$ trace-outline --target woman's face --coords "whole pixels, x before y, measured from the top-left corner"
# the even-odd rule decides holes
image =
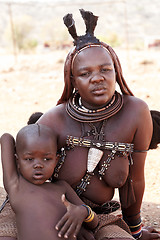
[[[74,86],[78,91],[82,99],[82,102],[85,107],[92,109],[106,105],[107,102],[110,101],[115,91],[116,78],[114,66],[110,54],[102,47],[92,47],[82,50],[76,57],[73,63],[73,82]]]

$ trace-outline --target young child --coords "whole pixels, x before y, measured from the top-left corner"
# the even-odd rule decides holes
[[[76,237],[83,221],[92,229],[96,227],[98,223],[97,217],[91,209],[82,202],[71,187],[65,181],[57,181],[53,183],[46,181],[52,176],[56,163],[56,149],[57,144],[52,130],[44,125],[33,124],[25,127],[20,130],[17,135],[15,144],[13,137],[9,134],[3,134],[1,138],[1,147],[3,174],[4,186],[8,194],[11,205],[16,215],[16,219],[18,235],[18,240],[55,240],[67,238],[71,240]],[[15,160],[14,158],[14,146],[16,146]],[[65,195],[68,200],[65,199]]]
[[[36,123],[37,121],[43,114],[42,112],[35,112],[31,114],[27,122],[28,125]],[[8,195],[7,194],[6,198],[0,207],[0,214],[1,212],[5,206],[9,201]]]

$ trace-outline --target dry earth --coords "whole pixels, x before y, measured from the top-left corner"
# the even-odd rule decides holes
[[[0,112],[0,133],[9,132],[15,136],[16,132],[25,125],[32,112],[39,111],[45,112],[55,104],[60,95],[63,88],[63,65],[65,56],[69,49],[57,50],[52,52],[46,51],[33,55],[19,55],[16,60],[12,55],[1,55],[0,58],[0,105],[1,103]],[[146,101],[150,109],[160,110],[159,96],[160,90],[160,51],[158,50],[137,51],[129,50],[121,50],[117,49],[117,52],[122,64],[124,75],[130,87],[136,96]],[[142,215],[144,224],[153,226],[158,230],[160,230],[160,154],[160,147],[159,149],[149,151],[146,162],[145,174],[146,178],[146,188],[142,208]],[[0,203],[5,196],[5,194],[0,187],[1,193]],[[2,186],[2,175],[1,173],[0,186]]]

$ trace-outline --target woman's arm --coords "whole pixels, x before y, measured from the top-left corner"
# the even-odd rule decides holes
[[[8,194],[9,194],[12,189],[16,186],[18,179],[18,175],[16,166],[15,151],[15,142],[13,136],[7,133],[6,133],[1,136],[1,156],[3,175],[3,180],[4,186]]]
[[[138,238],[144,239],[144,234],[146,239],[152,239],[152,234],[148,232],[143,232],[141,222],[140,212],[145,186],[145,177],[144,173],[145,161],[147,153],[142,151],[148,150],[152,135],[152,133],[153,129],[151,116],[148,108],[146,104],[142,102],[138,108],[137,117],[137,128],[134,136],[134,140],[133,141],[135,150],[139,150],[137,152],[135,151],[132,156],[133,160],[133,164],[130,168],[130,173],[132,181],[135,197],[136,200],[134,204],[133,204],[127,208],[122,208],[123,216],[125,220],[128,224],[135,238],[140,239]]]

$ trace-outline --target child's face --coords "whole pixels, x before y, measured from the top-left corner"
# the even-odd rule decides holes
[[[42,184],[52,176],[55,167],[57,162],[56,159],[56,148],[52,139],[50,138],[43,138],[43,136],[33,136],[31,140],[31,138],[26,139],[23,144],[23,149],[17,153],[18,160],[17,160],[19,170],[22,176],[31,183],[39,185]]]

